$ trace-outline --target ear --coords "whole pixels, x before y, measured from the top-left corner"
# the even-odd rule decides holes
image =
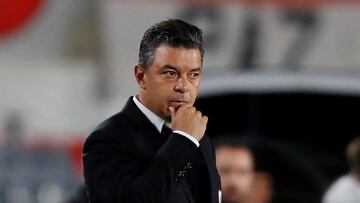
[[[136,64],[134,68],[134,71],[135,77],[140,88],[142,89],[146,89],[145,80],[145,76],[146,70],[138,64]]]

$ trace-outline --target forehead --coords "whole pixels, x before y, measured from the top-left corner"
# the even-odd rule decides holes
[[[247,149],[246,148],[230,147],[221,147],[216,150],[216,154],[219,159],[218,158],[219,163],[220,163],[231,161],[229,162],[235,165],[238,164],[247,164],[252,165],[253,159],[251,152]]]
[[[177,67],[179,67],[200,68],[202,66],[200,50],[196,48],[173,47],[167,45],[160,45],[159,47],[155,49],[154,56],[153,65],[159,66],[170,65]]]
[[[231,156],[235,156],[235,155],[251,157],[251,153],[247,148],[241,147],[222,146],[220,147],[216,150],[219,154],[220,153],[226,155],[230,154]]]

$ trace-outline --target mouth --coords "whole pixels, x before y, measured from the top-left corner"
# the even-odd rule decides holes
[[[183,105],[188,103],[188,101],[184,100],[172,100],[169,102],[169,106],[171,106],[176,110]]]

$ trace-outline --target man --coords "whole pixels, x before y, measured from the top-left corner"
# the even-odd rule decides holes
[[[134,69],[135,77],[140,88],[139,94],[129,99],[122,111],[106,120],[93,131],[84,144],[83,157],[85,181],[89,190],[91,202],[112,203],[118,202],[127,203],[219,203],[220,179],[215,164],[215,154],[208,137],[204,135],[206,129],[208,118],[193,106],[198,93],[203,67],[202,31],[198,28],[183,21],[175,19],[171,19],[154,25],[146,31],[140,43],[139,60]],[[171,129],[167,128],[170,123]]]
[[[250,194],[245,202],[248,203],[269,203],[273,201],[273,181],[272,177],[269,172],[261,171],[255,171],[254,181],[252,185]]]
[[[346,149],[346,157],[351,171],[347,174],[342,176],[332,184],[328,190],[325,194],[322,203],[351,203],[360,202],[360,137],[357,137],[351,141],[348,145]]]
[[[216,164],[221,177],[222,194],[222,203],[268,203],[272,201],[273,192],[271,175],[264,171],[255,171],[255,162],[253,154],[250,148],[250,140],[241,139],[234,136],[221,136],[216,139]]]
[[[234,138],[226,137],[216,139],[216,163],[219,173],[221,177],[222,197],[222,203],[245,203],[250,196],[252,185],[254,181],[255,175],[254,159],[252,154],[248,147],[243,144],[238,140]]]

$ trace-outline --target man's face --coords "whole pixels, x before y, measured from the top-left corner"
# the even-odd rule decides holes
[[[228,147],[219,147],[216,151],[216,164],[221,177],[222,195],[223,203],[240,203],[244,202],[247,198],[250,192],[254,177],[254,171],[253,160],[252,156],[248,150],[244,148]]]
[[[135,75],[140,87],[139,99],[149,109],[164,119],[169,120],[171,119],[169,108],[171,106],[177,109],[182,105],[187,103],[188,104],[193,105],[197,96],[200,84],[202,68],[201,55],[199,49],[175,48],[165,45],[161,45],[155,50],[153,63],[145,70],[137,64],[135,67]]]

